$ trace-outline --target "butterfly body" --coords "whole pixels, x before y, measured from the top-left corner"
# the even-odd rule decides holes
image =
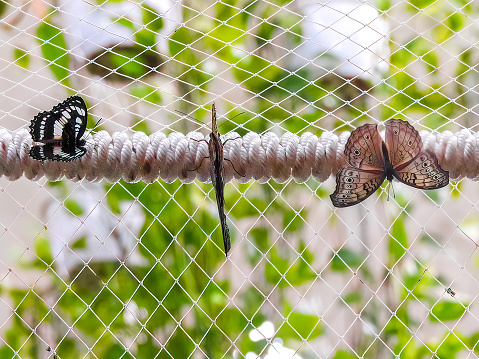
[[[227,255],[231,247],[229,229],[227,225],[226,216],[224,210],[225,201],[224,200],[224,174],[225,170],[224,165],[223,144],[221,141],[217,126],[215,103],[212,104],[212,131],[210,134],[210,140],[208,143],[210,163],[210,173],[211,179],[215,192],[219,216],[222,230],[225,254]]]
[[[382,142],[382,150],[384,161],[384,171],[386,179],[391,182],[393,180],[394,174],[394,169],[389,159],[389,155],[387,149],[387,148],[384,142]]]
[[[84,136],[87,120],[87,108],[82,98],[78,96],[71,96],[61,103],[55,106],[49,111],[40,112],[35,116],[30,125],[30,131],[33,141],[40,144],[31,147],[30,156],[39,161],[48,160],[68,162],[78,159],[86,153],[86,141]]]
[[[446,186],[449,182],[448,172],[443,170],[439,165],[434,153],[427,150],[422,151],[422,141],[418,132],[406,121],[392,119],[385,122],[386,129],[384,142],[377,131],[377,125],[369,124],[361,126],[352,132],[345,147],[345,157],[347,164],[338,171],[336,178],[336,190],[331,196],[332,203],[337,207],[347,207],[358,203],[364,200],[374,193],[386,179],[390,181],[394,178],[410,186],[421,189],[436,189]]]

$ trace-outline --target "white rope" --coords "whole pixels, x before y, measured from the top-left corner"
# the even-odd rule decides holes
[[[160,131],[148,136],[141,132],[137,132],[130,136],[124,133],[115,133],[111,134],[102,130],[87,140],[88,153],[79,160],[68,163],[49,161],[41,162],[33,159],[28,155],[32,142],[31,137],[26,129],[11,131],[0,129],[0,174],[11,180],[16,180],[23,175],[30,180],[37,180],[45,176],[48,180],[55,181],[64,177],[74,181],[85,179],[89,181],[99,181],[103,178],[112,183],[122,179],[128,182],[142,181],[150,183],[160,178],[166,182],[171,182],[179,178],[183,183],[191,182],[196,178],[204,182],[209,181],[209,158],[204,159],[201,166],[196,170],[202,159],[208,156],[208,146],[201,133],[193,132],[186,135],[179,133],[173,133],[167,136]],[[335,174],[344,163],[343,150],[350,133],[345,132],[338,136],[330,132],[324,132],[319,138],[310,133],[305,133],[300,137],[291,133],[285,133],[280,139],[275,133],[267,133],[261,136],[252,132],[242,138],[233,132],[221,137],[223,141],[229,139],[224,146],[224,157],[232,162],[225,161],[226,175],[226,182],[234,178],[244,183],[252,179],[263,183],[271,178],[278,182],[284,182],[292,176],[298,182],[305,182],[311,175],[320,182],[327,180],[331,174]],[[456,134],[448,131],[438,134],[432,134],[425,131],[421,132],[424,148],[435,152],[441,166],[450,172],[451,179],[469,178],[475,180],[479,179],[479,134],[464,129]]]

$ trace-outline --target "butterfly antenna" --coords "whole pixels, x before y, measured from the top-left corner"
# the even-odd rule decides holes
[[[100,118],[95,124],[93,128],[89,129],[88,134],[91,134],[92,131],[99,126],[100,121],[101,123],[102,118]]]
[[[177,112],[188,118],[194,120],[192,121],[203,123],[203,122],[183,112],[178,110],[175,110],[175,112]]]
[[[246,113],[244,110],[243,112],[241,112],[235,115],[231,118],[230,117],[230,121],[237,117]]]
[[[100,122],[101,122],[102,118],[100,118],[95,124],[93,128],[89,129],[88,134],[91,134],[94,129],[98,127]],[[97,147],[97,144],[95,144],[94,147]]]
[[[95,124],[93,128],[91,129],[93,130],[98,127],[102,119],[101,117]]]
[[[241,112],[235,115],[231,118],[228,118],[229,121],[231,121],[235,118],[246,113],[247,112]],[[220,127],[227,123],[225,122],[221,123],[218,127],[219,129]]]
[[[179,110],[175,110],[175,112],[177,112],[182,115],[196,122],[200,123],[205,124],[204,122],[193,117]],[[245,112],[242,112],[235,115],[231,118],[229,119],[230,121],[234,119],[234,118],[243,114],[245,114]],[[224,122],[217,126],[219,128],[227,122]]]

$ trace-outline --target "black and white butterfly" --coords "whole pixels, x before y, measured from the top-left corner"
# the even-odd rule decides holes
[[[32,158],[40,161],[49,160],[67,162],[77,160],[87,152],[86,147],[86,140],[84,137],[87,121],[87,108],[83,99],[78,96],[72,96],[56,106],[51,110],[38,113],[31,122],[30,127],[30,133],[34,142],[40,143],[41,145],[32,146],[29,153]]]

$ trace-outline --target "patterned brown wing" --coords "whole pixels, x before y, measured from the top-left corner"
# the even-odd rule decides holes
[[[212,113],[213,111],[213,121],[212,125],[213,129],[210,135],[209,147],[210,169],[210,174],[212,183],[215,190],[216,197],[219,216],[222,230],[225,254],[227,256],[230,249],[231,249],[231,245],[229,229],[226,220],[226,216],[224,210],[225,203],[224,196],[224,161],[223,144],[219,136],[216,125],[216,111],[213,103]]]
[[[421,153],[409,163],[394,170],[393,175],[400,181],[408,185],[416,188],[429,190],[430,189],[437,189],[446,186],[449,182],[449,173],[441,168],[434,153],[427,150]]]
[[[384,171],[366,171],[355,168],[351,166],[343,166],[338,172],[336,176],[336,190],[330,197],[334,206],[339,207],[346,207],[354,205],[364,200],[373,194],[381,185],[385,179],[386,176]]]
[[[382,144],[382,140],[377,129],[377,125],[373,124],[367,124],[359,127],[351,133],[346,145],[344,153],[346,162],[353,167],[365,170],[384,170],[384,161],[381,148]]]
[[[419,155],[422,149],[422,140],[417,130],[406,121],[395,119],[391,119],[385,122],[386,129],[385,134],[385,142],[389,155],[389,159],[393,167],[396,168],[409,162]]]

